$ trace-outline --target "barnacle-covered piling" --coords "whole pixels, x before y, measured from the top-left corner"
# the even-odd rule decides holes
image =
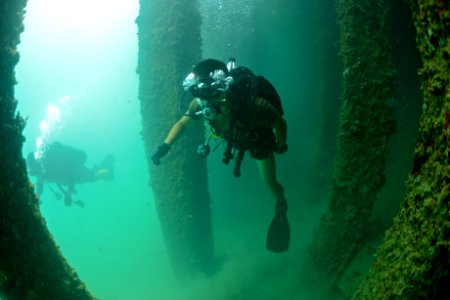
[[[341,99],[342,103],[337,142],[337,149],[329,208],[323,218],[310,246],[311,258],[317,267],[335,276],[343,271],[362,243],[371,213],[378,193],[385,181],[385,168],[388,155],[389,138],[396,128],[388,101],[393,98],[394,69],[391,60],[391,52],[386,22],[388,10],[387,1],[365,1],[338,1],[337,6],[340,31],[340,53],[343,66]]]
[[[5,0],[0,2],[0,139],[2,143],[0,151],[0,298],[4,300],[27,299],[66,299],[71,300],[94,299],[88,291],[75,272],[68,264],[62,255],[48,230],[39,210],[38,201],[28,178],[24,159],[22,157],[22,147],[24,139],[22,133],[25,122],[16,111],[17,102],[14,97],[14,86],[16,82],[14,69],[19,59],[17,48],[23,28],[24,11],[27,1]]]
[[[154,166],[150,157],[154,147],[163,142],[171,127],[181,115],[179,111],[179,103],[183,95],[181,83],[194,64],[201,59],[200,17],[198,1],[140,0],[140,15],[137,20],[139,44],[138,72],[140,81],[139,86],[139,99],[141,104],[142,122],[142,136],[145,145],[152,188],[160,222],[166,245],[176,275],[181,278],[189,277],[198,272],[211,273],[215,268],[210,205],[206,161],[196,155],[197,146],[203,142],[205,133],[201,122],[180,139],[163,159],[159,167]]]
[[[366,279],[355,294],[353,299],[450,299],[450,288],[448,284],[450,280],[450,210],[449,206],[450,192],[450,72],[450,10],[449,1],[415,0],[410,2],[417,32],[416,42],[424,64],[419,73],[422,84],[424,102],[420,125],[419,139],[416,145],[413,166],[406,184],[407,191],[403,200],[401,211],[396,217],[392,228],[388,231],[383,244],[378,250],[375,261]]]

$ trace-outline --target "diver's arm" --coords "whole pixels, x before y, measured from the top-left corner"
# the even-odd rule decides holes
[[[41,177],[39,177],[36,186],[37,184],[36,191],[36,195],[39,197],[43,194],[44,190],[44,179]]]
[[[192,121],[191,117],[187,116],[183,116],[174,124],[166,138],[164,142],[165,143],[169,145],[172,145],[183,133],[187,126],[189,126],[192,122]]]
[[[283,117],[279,116],[275,121],[273,125],[275,131],[277,143],[278,146],[282,146],[286,145],[287,133],[287,123],[284,119]]]
[[[271,103],[267,100],[263,98],[257,98],[255,102],[254,110],[254,114],[259,123],[263,127],[272,127],[275,131],[277,147],[278,149],[282,149],[286,148],[287,130],[287,123],[283,117]]]
[[[163,144],[155,147],[152,152],[151,157],[152,160],[155,165],[160,165],[160,159],[168,153],[170,149],[172,144],[179,138],[184,131],[187,126],[191,123],[191,118],[187,116],[183,116],[173,125]]]

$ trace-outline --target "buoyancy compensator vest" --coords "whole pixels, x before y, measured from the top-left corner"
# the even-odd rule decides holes
[[[225,138],[227,145],[222,161],[226,164],[229,164],[230,160],[235,158],[234,176],[240,177],[240,167],[246,150],[248,150],[241,141],[249,134],[244,128],[236,126],[237,122],[245,124],[251,112],[252,107],[256,98],[260,97],[267,101],[277,110],[280,115],[284,114],[280,96],[272,84],[262,76],[257,76],[249,69],[245,67],[236,67],[233,69],[229,70],[229,75],[233,78],[233,82],[229,87],[227,94],[227,98],[231,103],[231,110],[229,126],[229,136]],[[236,156],[233,154],[237,151]]]

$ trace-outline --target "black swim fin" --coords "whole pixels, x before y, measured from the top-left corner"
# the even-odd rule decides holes
[[[107,181],[113,181],[114,179],[114,171],[115,157],[113,154],[109,154],[105,156],[105,157],[100,163],[93,166],[93,168],[96,173],[97,177],[103,179]]]
[[[287,217],[287,206],[284,202],[280,205],[277,205],[275,215],[269,227],[267,235],[266,244],[266,249],[270,251],[275,253],[279,253],[287,251],[289,247],[290,241],[290,226]]]

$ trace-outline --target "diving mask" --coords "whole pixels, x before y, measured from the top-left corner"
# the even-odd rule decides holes
[[[220,97],[223,93],[227,91],[234,80],[231,76],[227,76],[223,70],[216,70],[213,72],[211,72],[207,78],[199,79],[194,73],[190,73],[185,79],[183,83],[184,90],[189,91],[193,97],[207,100],[214,99]]]

